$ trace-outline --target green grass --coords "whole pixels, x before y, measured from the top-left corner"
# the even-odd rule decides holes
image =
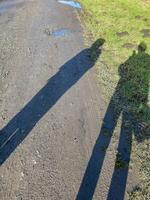
[[[149,11],[150,7],[143,3],[139,0],[99,0],[80,0],[85,10],[84,15],[86,18],[86,26],[90,31],[94,39],[99,38],[103,38],[107,41],[104,46],[104,51],[102,55],[102,59],[110,68],[119,67],[117,66],[131,55],[133,48],[129,49],[123,47],[124,44],[130,43],[136,46],[143,40],[147,43],[149,54],[150,52],[150,37],[143,38],[143,33],[141,33],[141,29],[150,29],[150,16]],[[118,37],[116,33],[125,32],[125,30],[129,34],[122,37]],[[139,17],[141,19],[136,19]]]
[[[150,148],[150,142],[147,140],[145,135],[149,135],[150,127],[150,88],[149,90],[150,82],[150,1],[148,0],[98,0],[79,0],[83,7],[83,12],[81,12],[81,17],[85,32],[85,41],[88,45],[95,41],[96,39],[101,38],[106,41],[102,49],[102,53],[96,64],[97,72],[97,77],[101,87],[104,97],[108,103],[117,87],[117,90],[114,101],[117,105],[122,107],[134,115],[140,123],[143,128],[142,131],[143,143],[138,143],[135,139],[132,151],[133,151],[133,159],[140,167],[140,190],[133,191],[130,195],[130,199],[149,199],[150,195],[149,187],[150,187],[149,179],[150,173],[150,159],[148,147]],[[139,47],[139,52],[138,49],[139,44],[143,44]],[[147,47],[145,52],[145,43]],[[120,96],[122,100],[120,102]]]

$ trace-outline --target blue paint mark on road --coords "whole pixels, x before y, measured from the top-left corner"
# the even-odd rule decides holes
[[[58,0],[58,2],[72,7],[81,9],[81,7],[80,3],[73,1],[72,1]]]
[[[52,31],[50,35],[54,36],[55,37],[60,37],[68,35],[70,32],[68,29],[63,28],[61,29],[57,29],[59,30]]]

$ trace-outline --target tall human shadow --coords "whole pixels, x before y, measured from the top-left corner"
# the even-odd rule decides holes
[[[16,148],[20,144],[33,128],[36,124],[49,110],[59,99],[62,95],[74,85],[89,69],[93,67],[96,61],[101,53],[101,48],[104,42],[104,39],[98,39],[91,47],[86,49],[82,51],[70,60],[60,67],[59,71],[52,77],[49,80],[45,86],[33,97],[17,115],[13,117],[10,121],[0,132],[0,164],[1,166],[4,162]]]
[[[127,180],[129,165],[130,158],[132,145],[132,139],[133,133],[138,142],[142,142],[144,139],[148,139],[150,135],[142,130],[139,121],[143,114],[150,118],[150,109],[147,104],[148,100],[149,85],[150,77],[150,56],[146,52],[146,44],[142,43],[138,46],[138,51],[137,53],[134,51],[132,56],[124,63],[119,66],[119,71],[120,79],[117,85],[114,93],[111,99],[104,118],[100,133],[97,139],[94,147],[83,178],[77,195],[76,200],[92,200],[105,158],[108,146],[109,146],[112,136],[118,120],[119,116],[122,115],[122,122],[117,152],[115,165],[108,193],[107,200],[123,200],[124,198]]]

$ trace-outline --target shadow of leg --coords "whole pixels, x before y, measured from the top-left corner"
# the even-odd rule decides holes
[[[92,200],[97,183],[100,175],[107,149],[111,140],[111,137],[114,130],[119,116],[121,112],[121,109],[120,111],[116,111],[116,109],[113,104],[113,100],[111,100],[105,115],[100,133],[98,137],[95,145],[90,159],[83,178],[82,182],[80,186],[79,191],[77,195],[76,200]],[[105,148],[105,152],[104,150]]]
[[[111,183],[108,194],[107,200],[123,200],[125,195],[126,186],[128,174],[130,157],[131,153],[132,139],[132,127],[128,117],[128,115],[127,113],[123,113],[123,117],[122,122],[120,137],[118,147],[118,151],[116,157],[115,167],[111,181]]]

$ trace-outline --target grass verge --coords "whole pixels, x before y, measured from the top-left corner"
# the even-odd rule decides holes
[[[134,162],[140,166],[140,184],[130,193],[130,199],[150,199],[150,179],[149,181],[150,173],[150,143],[148,139],[150,132],[150,88],[149,90],[150,82],[150,16],[149,12],[150,8],[150,1],[134,0],[80,0],[83,7],[83,11],[81,15],[81,18],[85,28],[85,42],[90,43],[101,37],[106,41],[102,49],[102,53],[96,64],[97,68],[97,76],[103,92],[104,97],[109,101],[115,90],[117,90],[114,101],[118,106],[123,108],[126,111],[132,113],[139,123],[141,134],[142,142],[138,142],[134,139],[132,152]]]

